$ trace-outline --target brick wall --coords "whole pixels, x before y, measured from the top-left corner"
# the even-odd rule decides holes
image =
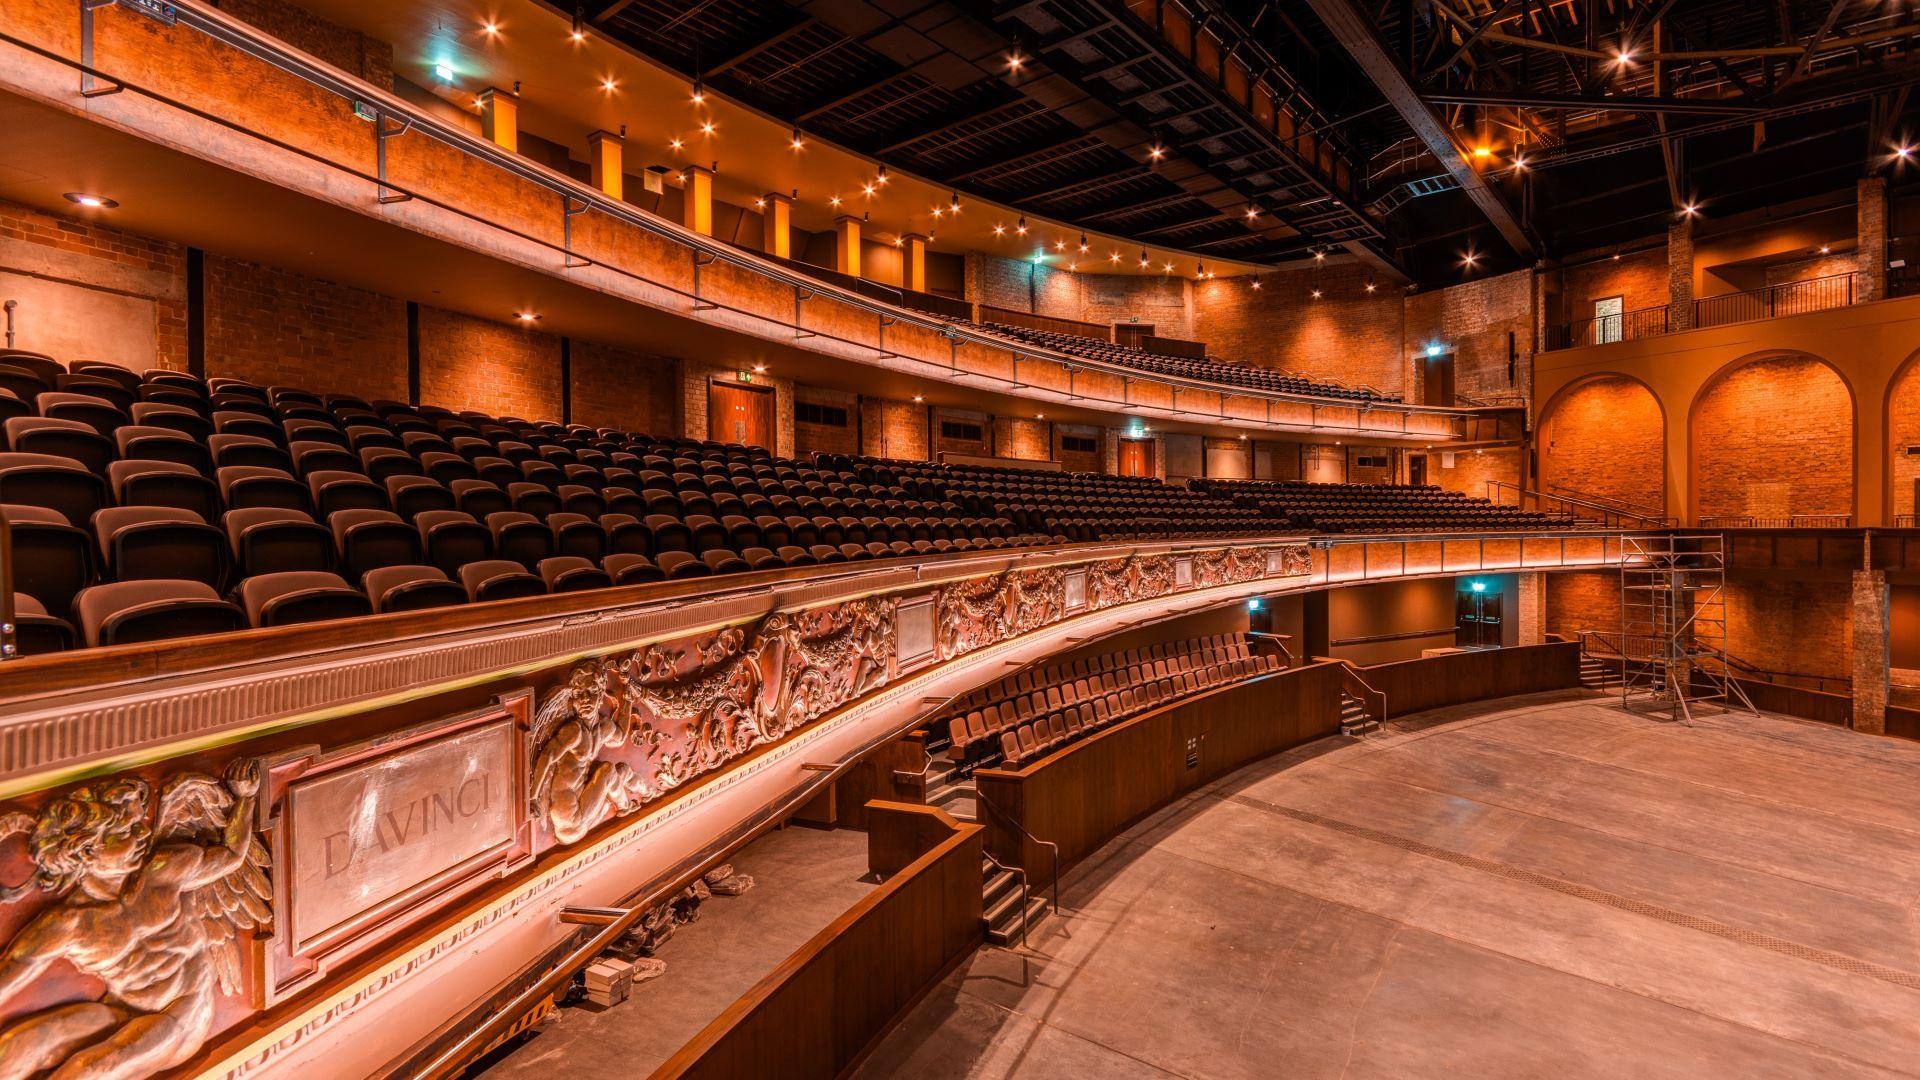
[[[1298,480],[1300,476],[1300,443],[1255,440],[1254,478],[1278,480]]]
[[[405,301],[260,264],[209,254],[205,258],[206,369],[209,376],[238,378],[262,385],[289,385],[321,392],[349,393],[368,399],[406,400],[408,396],[406,309]],[[429,395],[427,402],[461,408],[486,406],[452,404]],[[552,398],[552,414],[558,416],[558,394]],[[557,344],[551,360],[557,379]],[[427,335],[423,318],[423,355]]]
[[[1546,574],[1546,632],[1573,639],[1584,629],[1616,635],[1621,627],[1620,580],[1617,572],[1578,571]]]
[[[854,455],[861,453],[858,426],[860,422],[860,396],[851,393],[795,385],[793,398],[796,411],[793,423],[795,454],[802,457],[815,453]],[[847,419],[843,425],[803,422],[800,418],[799,407],[804,404],[841,409]]]
[[[1519,481],[1520,453],[1517,448],[1505,448],[1454,452],[1452,466],[1448,467],[1441,451],[1428,454],[1427,482],[1447,490],[1460,492],[1476,498],[1489,498],[1488,482],[1497,480],[1516,485]]]
[[[994,424],[994,452],[1001,457],[1029,460],[1051,460],[1052,426],[1047,421],[1020,417],[996,416]]]
[[[1137,323],[1153,326],[1156,336],[1191,339],[1196,335],[1191,282],[1182,276],[1141,276],[1089,274],[1080,276],[1082,284],[1081,320],[1098,324]]]
[[[1561,398],[1541,423],[1537,437],[1542,490],[1552,491],[1555,485],[1613,501],[1657,508],[1665,507],[1664,423],[1659,403],[1644,385],[1622,377],[1605,377],[1583,383]]]
[[[1101,427],[1095,426],[1058,424],[1054,426],[1054,458],[1062,463],[1065,470],[1077,472],[1101,472],[1105,471],[1104,432]],[[1094,448],[1086,451],[1066,449],[1065,442],[1068,438],[1091,440]]]
[[[1406,301],[1405,335],[1408,343],[1440,342],[1454,347],[1454,382],[1458,393],[1482,398],[1500,394],[1531,393],[1531,358],[1533,347],[1533,292],[1531,271],[1523,270],[1412,295]],[[1509,340],[1515,358],[1509,378]]]
[[[1200,435],[1168,434],[1160,437],[1160,448],[1164,459],[1160,469],[1164,478],[1175,481],[1205,476],[1204,439]]]
[[[16,346],[71,360],[85,359],[115,362],[137,370],[152,366],[183,370],[187,367],[185,246],[147,238],[88,221],[0,201],[0,278],[8,298],[20,301],[15,313]]]
[[[471,409],[497,416],[511,416],[527,419],[557,419],[561,414],[559,338],[534,330],[515,327],[444,310],[423,307],[420,311],[421,402],[459,411]]]
[[[1853,485],[1852,407],[1849,392],[1836,372],[1824,363],[1807,357],[1783,357],[1749,363],[1716,380],[1699,401],[1692,420],[1696,513],[1703,517],[1738,515],[1778,517],[1790,514],[1845,514],[1851,512]]]
[[[945,453],[984,456],[993,456],[994,417],[987,414],[961,410],[937,409],[933,417],[932,434],[934,455]],[[950,422],[957,425],[971,425],[979,429],[979,439],[966,439],[947,436],[943,426]]]
[[[393,87],[393,50],[389,44],[361,33],[327,22],[284,0],[220,0],[217,6],[225,13],[250,24],[332,65],[385,89]]]
[[[622,347],[575,340],[571,344],[570,364],[573,422],[595,427],[611,427],[669,438],[681,430],[677,412],[679,402],[677,365],[674,360]]]
[[[1834,676],[1850,675],[1851,637],[1851,595],[1846,583],[1771,580],[1763,583],[1729,582],[1722,591],[1726,613],[1726,649],[1729,654],[1767,670]]]
[[[1132,321],[1152,325],[1157,335],[1191,339],[1196,329],[1189,281],[1173,275],[1121,275],[1072,272],[1061,267],[980,253],[965,255],[967,298],[977,303],[1053,317],[1104,325]]]
[[[1263,275],[1260,290],[1251,289],[1248,277],[1218,278],[1194,284],[1195,336],[1208,344],[1210,354],[1225,359],[1308,373],[1341,383],[1373,385],[1392,393],[1405,392],[1407,366],[1404,358],[1403,301],[1400,290],[1382,285],[1369,294],[1364,287],[1370,275],[1362,268],[1342,266],[1323,272],[1303,271]],[[1310,295],[1316,284],[1323,290],[1319,301]]]
[[[862,454],[911,460],[930,460],[928,407],[923,404],[871,397],[861,399],[861,422]]]
[[[735,381],[739,368],[723,368],[688,360],[678,362],[678,379],[680,391],[680,417],[683,437],[704,440],[712,437],[709,421],[711,381],[717,378],[723,381]],[[775,428],[775,446],[768,448],[777,456],[793,457],[795,453],[794,397],[795,385],[790,379],[763,374],[755,376],[756,384],[768,387],[773,391],[772,417]]]
[[[1562,300],[1564,307],[1558,321],[1582,324],[1593,318],[1595,300],[1621,296],[1623,313],[1667,306],[1669,284],[1666,251],[1663,246],[1649,250],[1567,267],[1562,272]]]
[[[1907,454],[1907,446],[1920,446],[1920,362],[1909,362],[1896,380],[1891,391],[1888,436],[1893,455],[1890,470],[1893,488],[1892,514],[1920,514],[1920,506],[1916,505],[1916,482],[1920,482],[1920,454]]]

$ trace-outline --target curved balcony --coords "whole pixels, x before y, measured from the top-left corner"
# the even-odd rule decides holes
[[[152,192],[263,230],[285,227],[268,205],[290,192],[431,238],[464,252],[567,283],[581,290],[555,302],[585,310],[607,296],[706,330],[748,335],[768,346],[1093,414],[1151,418],[1201,431],[1329,434],[1425,444],[1466,438],[1467,412],[1450,408],[1342,400],[1218,384],[1069,355],[987,334],[852,290],[673,223],[502,148],[370,84],[339,71],[219,11],[190,2],[174,5],[178,24],[164,28],[117,7],[91,12],[76,40],[71,6],[48,0],[29,0],[0,38],[13,56],[0,85],[37,102],[187,156],[199,170],[211,162],[278,190],[272,196],[213,205],[202,188],[233,184],[179,182]]]

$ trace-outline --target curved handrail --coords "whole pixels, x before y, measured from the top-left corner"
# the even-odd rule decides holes
[[[721,261],[813,295],[828,294],[836,302],[971,344],[1051,362],[1095,369],[1124,378],[1257,399],[1336,407],[1354,403],[1340,399],[1239,387],[1147,371],[1033,347],[1011,347],[1010,342],[954,325],[948,320],[869,298],[823,279],[793,272],[755,253],[725,243],[612,198],[599,190],[447,123],[386,90],[332,67],[218,10],[203,8],[194,0],[176,0],[177,22],[351,102],[367,102],[381,118],[405,121],[407,128],[595,211],[691,250],[711,261]],[[355,175],[359,172],[298,147],[282,144],[232,121],[211,116],[160,93],[5,33],[0,40],[121,88],[188,111]],[[1401,402],[1388,406],[1409,413],[1458,416],[1461,410]],[[375,177],[365,178],[386,189],[405,192],[403,188]],[[683,291],[643,277],[650,284],[687,296]],[[1167,409],[1176,416],[1189,410]],[[1141,408],[1118,401],[1121,407]]]
[[[1548,492],[1557,496],[1580,499],[1599,507],[1613,507],[1623,511],[1632,513],[1647,520],[1670,520],[1664,513],[1662,507],[1599,495],[1557,483],[1547,485]]]
[[[1002,863],[989,852],[983,851],[983,855],[991,865],[1003,871],[1013,874],[1018,882],[1021,898],[1021,943],[1023,947],[1029,947],[1028,932],[1028,921],[1026,914],[1031,905],[1027,870],[1023,867],[1011,867]],[[1056,911],[1058,906],[1056,894]]]
[[[1055,912],[1062,911],[1059,890],[1059,853],[1058,844],[1036,837],[982,791],[976,788],[975,794],[977,803],[986,807],[999,817],[1002,822],[1012,826],[1023,838],[1048,849],[1051,861],[1051,888]]]
[[[1537,503],[1552,501],[1568,507],[1576,507],[1600,512],[1602,526],[1617,518],[1623,528],[1628,520],[1639,522],[1637,527],[1672,528],[1676,522],[1669,518],[1650,516],[1587,499],[1533,490],[1508,481],[1491,479],[1486,481],[1489,501],[1497,503],[1500,492],[1511,490],[1516,494],[1516,506],[1523,508],[1530,497]],[[1570,517],[1578,520],[1578,515],[1566,510]]]

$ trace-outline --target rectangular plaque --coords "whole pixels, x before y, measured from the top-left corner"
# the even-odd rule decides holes
[[[510,719],[505,718],[465,732],[424,742],[396,753],[290,786],[286,819],[292,835],[290,932],[295,949],[311,948],[328,933],[391,901],[421,883],[513,843],[516,821],[510,793],[516,733]]]
[[[1063,575],[1066,609],[1070,612],[1078,612],[1087,608],[1087,571],[1083,568],[1068,571]]]
[[[1174,583],[1176,588],[1183,588],[1190,587],[1193,582],[1193,559],[1189,556],[1178,556],[1174,562]]]
[[[934,658],[936,642],[936,608],[933,595],[929,594],[901,601],[895,608],[895,633],[897,666],[901,673],[922,667]]]
[[[530,855],[531,828],[527,807],[527,734],[531,694],[521,692],[477,712],[446,718],[336,749],[305,748],[269,763],[265,802],[270,807],[275,891],[275,929],[269,955],[268,1004],[293,993],[332,963],[361,952]]]

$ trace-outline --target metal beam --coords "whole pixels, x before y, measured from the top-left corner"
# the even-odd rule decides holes
[[[781,44],[816,24],[816,19],[807,17],[722,61],[701,73],[702,78],[709,79],[726,72],[767,50]]]
[[[1306,0],[1322,22],[1451,175],[1517,254],[1526,259],[1534,254],[1534,244],[1505,201],[1464,158],[1452,138],[1383,45],[1365,16],[1356,10],[1348,0]]]
[[[1430,103],[1523,108],[1610,111],[1682,115],[1734,115],[1755,114],[1767,111],[1767,106],[1742,101],[1665,97],[1611,96],[1541,93],[1504,93],[1495,91],[1455,90],[1428,91],[1423,97]]]

